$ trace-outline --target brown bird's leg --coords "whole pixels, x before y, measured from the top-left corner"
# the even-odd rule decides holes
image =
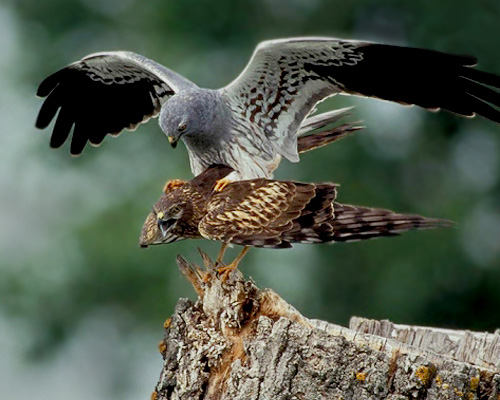
[[[222,265],[223,265],[223,257],[228,246],[228,243],[224,242],[222,242],[218,255],[216,259],[215,264],[211,264],[214,265],[217,269],[217,266]],[[211,274],[210,273],[206,273],[206,274],[202,279],[204,283],[208,283],[211,278]],[[205,268],[208,270],[211,269],[206,267],[207,264],[205,264]],[[221,268],[223,267],[219,267],[219,269]]]
[[[215,265],[223,264],[223,257],[228,246],[228,243],[224,242],[223,242],[221,246],[220,250],[216,259]]]
[[[251,246],[244,246],[244,247],[237,257],[236,256],[235,260],[228,265],[223,267],[218,268],[218,270],[217,270],[220,275],[220,280],[224,283],[227,279],[230,273],[238,267],[238,265],[249,250],[250,250]]]

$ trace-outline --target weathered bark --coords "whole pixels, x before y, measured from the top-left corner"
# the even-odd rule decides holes
[[[271,290],[259,290],[251,281],[245,281],[239,271],[234,271],[226,282],[222,283],[208,257],[204,256],[205,270],[191,265],[182,258],[178,258],[179,268],[195,287],[200,299],[194,303],[186,299],[179,300],[172,318],[167,320],[165,336],[159,347],[165,362],[152,398],[158,399],[359,399],[479,399],[500,400],[500,334],[481,334],[395,325],[387,321],[375,321],[353,318],[349,329],[322,321],[307,319]]]

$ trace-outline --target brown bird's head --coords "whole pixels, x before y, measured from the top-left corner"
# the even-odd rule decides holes
[[[171,243],[188,238],[201,238],[198,227],[200,221],[206,213],[206,206],[212,196],[214,187],[218,180],[223,178],[232,172],[232,168],[224,166],[215,166],[209,168],[190,181],[171,180],[166,183],[162,195],[153,207],[152,211],[145,220],[139,242],[141,247],[146,247],[150,245]]]
[[[182,227],[186,219],[189,219],[189,215],[193,215],[193,211],[189,203],[182,202],[182,195],[177,198],[169,198],[170,196],[163,195],[159,202],[154,206],[152,211],[148,216],[143,226],[142,233],[139,242],[141,247],[147,247],[154,244],[170,243],[187,238],[185,230]]]

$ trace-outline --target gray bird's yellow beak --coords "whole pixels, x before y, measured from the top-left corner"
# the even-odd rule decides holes
[[[178,140],[177,138],[176,140],[176,138],[172,136],[168,136],[168,140],[170,144],[173,147],[171,148],[176,148]]]

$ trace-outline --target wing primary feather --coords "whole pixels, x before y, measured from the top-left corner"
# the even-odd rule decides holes
[[[63,68],[52,74],[43,80],[38,87],[36,95],[42,98],[47,96],[55,89],[66,72],[66,68]]]
[[[74,129],[70,147],[70,153],[73,155],[80,155],[83,150],[86,144],[88,139],[86,126],[80,121],[77,121]]]
[[[462,77],[460,79],[460,83],[464,90],[464,92],[494,105],[500,106],[500,93],[485,86],[468,78]]]
[[[472,68],[464,68],[461,75],[464,77],[483,84],[496,88],[500,88],[500,76],[490,73]]]
[[[74,124],[73,116],[69,108],[64,108],[60,110],[54,127],[50,142],[50,146],[53,148],[59,148],[67,139]]]
[[[61,90],[58,86],[57,88],[53,90],[48,98],[47,98],[42,105],[36,120],[35,125],[37,128],[42,129],[46,128],[54,118],[58,110],[61,106]]]
[[[468,94],[468,101],[472,106],[475,113],[482,116],[495,122],[500,123],[500,111],[494,108],[485,102],[481,99],[471,94]]]

